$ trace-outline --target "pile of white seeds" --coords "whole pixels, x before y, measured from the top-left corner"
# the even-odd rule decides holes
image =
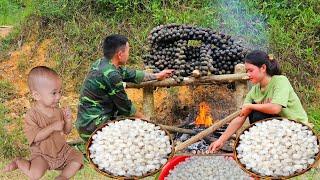
[[[114,123],[110,123],[92,136],[92,144],[89,148],[90,153],[90,157],[94,163],[98,166],[98,168],[114,176],[124,176],[128,177],[137,176],[141,176],[159,169],[164,164],[167,162],[168,155],[172,152],[172,147],[170,143],[170,138],[166,135],[165,131],[161,130],[159,126],[137,119],[138,120],[133,120],[125,119],[127,120],[118,121]]]
[[[273,119],[268,121],[259,122],[250,128],[241,135],[238,147],[236,148],[240,162],[244,164],[246,168],[263,176],[272,176],[276,177],[281,176],[288,176],[305,169],[315,161],[316,155],[319,151],[319,145],[317,141],[317,138],[308,127],[296,122],[285,119],[281,120]]]
[[[164,180],[216,180],[220,179],[235,180],[248,180],[251,178],[247,174],[238,167],[234,160],[227,159],[221,156],[193,156],[175,166],[175,168],[169,172],[169,175]]]

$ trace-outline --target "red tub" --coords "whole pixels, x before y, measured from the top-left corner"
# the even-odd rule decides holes
[[[169,161],[167,163],[162,169],[159,176],[158,180],[164,180],[165,177],[169,175],[169,171],[173,169],[174,169],[175,166],[186,159],[187,158],[190,156],[176,156],[174,157]]]
[[[158,180],[165,180],[163,179],[169,175],[169,171],[173,169],[174,169],[175,166],[181,162],[186,160],[186,159],[190,157],[191,156],[174,156],[170,161],[169,160],[162,169],[158,178]],[[225,155],[225,157],[232,158],[233,160],[233,154],[229,154],[231,155]]]

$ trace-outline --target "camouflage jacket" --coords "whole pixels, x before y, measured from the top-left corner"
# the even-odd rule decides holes
[[[130,116],[135,114],[136,110],[132,103],[128,98],[126,93],[124,89],[123,82],[131,82],[138,83],[142,82],[144,75],[144,71],[132,70],[122,67],[117,68],[108,60],[103,58],[96,61],[92,66],[84,81],[81,89],[76,123],[76,127],[79,131],[80,135],[83,139],[87,139],[94,130],[100,125],[108,120],[116,114],[119,115]]]

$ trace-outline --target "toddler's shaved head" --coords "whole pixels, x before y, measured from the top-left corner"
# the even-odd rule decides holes
[[[34,67],[29,73],[28,78],[28,86],[30,90],[31,91],[35,91],[39,87],[41,79],[53,79],[60,78],[58,74],[53,70],[45,66],[36,66],[38,67]]]

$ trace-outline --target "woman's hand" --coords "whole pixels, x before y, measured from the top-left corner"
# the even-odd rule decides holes
[[[239,116],[242,117],[246,117],[252,112],[252,108],[251,105],[253,104],[246,104],[242,106],[242,109]]]
[[[217,151],[223,147],[225,142],[221,141],[223,140],[218,139],[217,141],[211,143],[208,149],[210,153],[213,153]]]

